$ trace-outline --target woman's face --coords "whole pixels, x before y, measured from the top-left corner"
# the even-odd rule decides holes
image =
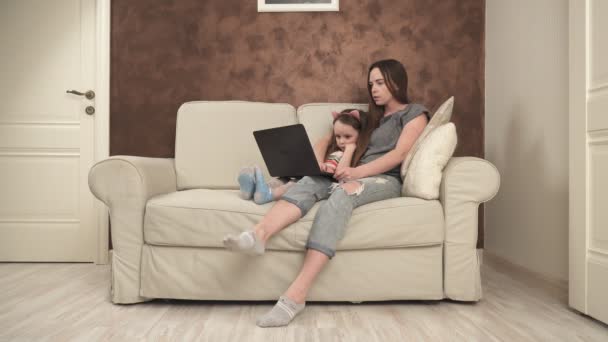
[[[374,101],[377,106],[384,106],[392,100],[395,99],[387,87],[383,76],[379,68],[373,68],[369,75],[369,84],[371,88],[371,95]]]

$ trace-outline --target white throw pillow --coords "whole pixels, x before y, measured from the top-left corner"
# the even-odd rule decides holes
[[[401,166],[401,172],[400,172],[402,180],[404,180],[406,174],[409,166],[419,148],[429,134],[435,129],[449,122],[451,118],[454,102],[454,97],[452,96],[447,100],[439,107],[431,118],[427,125],[415,142],[408,153]]]
[[[403,196],[423,198],[423,199],[432,200],[439,198],[439,190],[442,179],[442,172],[455,150],[457,143],[457,137],[455,125],[451,122],[433,129],[422,143],[412,160],[404,179],[403,190]]]

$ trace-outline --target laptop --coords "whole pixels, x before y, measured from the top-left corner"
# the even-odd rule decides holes
[[[328,176],[333,178],[333,174],[321,171],[306,131],[302,124],[298,124],[254,131],[253,134],[268,170],[271,176],[276,177]]]

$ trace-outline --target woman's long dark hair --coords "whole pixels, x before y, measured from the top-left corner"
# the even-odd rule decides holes
[[[369,114],[361,110],[357,110],[360,114],[360,118],[359,120],[348,113],[357,109],[345,109],[335,118],[332,124],[332,136],[331,141],[326,151],[326,158],[330,154],[339,150],[333,130],[333,125],[337,120],[344,124],[353,127],[359,133],[356,144],[356,149],[351,161],[351,167],[356,166],[367,148],[371,135],[372,130],[369,124]]]
[[[388,59],[375,62],[368,68],[368,84],[369,104],[370,124],[374,129],[378,127],[380,119],[385,115],[384,106],[379,106],[375,104],[371,92],[372,86],[369,81],[370,72],[375,68],[379,69],[385,81],[386,86],[394,98],[401,103],[405,104],[409,104],[409,98],[407,93],[408,83],[408,77],[406,69],[399,61],[392,59]]]

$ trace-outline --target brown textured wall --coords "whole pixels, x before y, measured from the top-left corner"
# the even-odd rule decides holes
[[[410,79],[410,96],[412,101],[422,103],[434,111],[450,95],[455,95],[454,121],[458,130],[459,140],[456,155],[484,156],[484,58],[484,32],[485,0],[341,0],[339,12],[293,13],[258,13],[256,0],[168,0],[151,2],[142,0],[112,0],[110,153],[158,157],[172,157],[174,152],[176,111],[182,102],[194,100],[241,100],[290,103],[295,106],[311,102],[367,102],[366,77],[368,64],[379,59],[394,58],[405,63]]]

